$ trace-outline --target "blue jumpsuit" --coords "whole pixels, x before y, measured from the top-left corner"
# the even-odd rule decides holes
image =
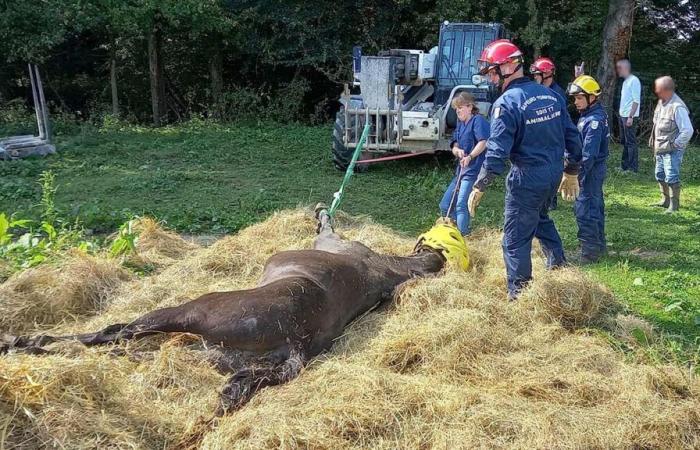
[[[568,114],[564,100],[547,88],[525,77],[513,80],[493,105],[491,125],[491,135],[487,143],[486,158],[475,187],[481,191],[495,176],[503,173],[506,168],[506,160],[510,159],[512,166],[507,177],[506,188],[503,248],[510,298],[515,298],[532,277],[531,248],[533,236],[538,238],[547,259],[547,267],[552,268],[566,263],[561,240],[553,221],[549,218],[547,207],[552,196],[558,190],[564,168],[561,160],[566,159],[566,171],[576,175],[581,159],[581,141],[579,132]]]
[[[555,81],[553,81],[549,88],[560,96],[566,105],[567,99],[567,95],[563,88]],[[558,192],[555,192],[550,201],[549,210],[555,210],[558,205]]]
[[[563,88],[556,83],[556,81],[553,81],[549,88],[559,95],[566,102],[567,95]]]
[[[604,229],[605,218],[604,213],[603,186],[606,174],[606,160],[609,154],[608,142],[609,132],[609,127],[607,115],[603,107],[599,103],[595,103],[581,113],[578,125],[583,142],[583,155],[581,168],[579,174],[580,193],[574,205],[574,210],[579,229],[578,238],[581,244],[581,251],[584,258],[594,259],[606,252],[606,243]]]
[[[472,161],[462,171],[458,160],[455,170],[455,176],[444,194],[440,204],[442,215],[446,216],[449,209],[451,218],[456,221],[457,227],[463,235],[468,235],[470,231],[470,217],[467,206],[468,197],[477,178],[485,157],[485,151]],[[466,122],[459,121],[458,125],[453,134],[453,138],[450,147],[456,144],[467,153],[471,152],[477,143],[489,138],[489,122],[482,116],[478,114]],[[458,189],[458,195],[453,195],[454,189]]]

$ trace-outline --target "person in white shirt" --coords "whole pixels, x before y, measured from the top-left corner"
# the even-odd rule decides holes
[[[685,149],[693,135],[694,131],[687,106],[675,92],[675,81],[669,76],[663,76],[655,80],[654,89],[656,94],[659,99],[654,112],[652,132],[649,141],[649,145],[654,151],[656,161],[655,176],[659,184],[662,195],[661,201],[652,206],[668,208],[666,213],[673,213],[679,209],[680,191],[680,167]]]
[[[617,75],[624,79],[621,92],[621,96],[619,108],[619,119],[621,143],[623,146],[623,152],[621,164],[621,170],[626,171],[638,172],[638,166],[637,124],[636,124],[641,103],[641,85],[639,79],[631,73],[631,62],[627,59],[622,59],[616,62]]]

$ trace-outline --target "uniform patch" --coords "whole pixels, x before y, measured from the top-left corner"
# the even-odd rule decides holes
[[[599,124],[599,122],[594,120],[594,121],[591,122],[591,128],[594,130],[598,128]]]
[[[492,115],[494,119],[498,119],[496,118],[500,117],[501,112],[501,108],[500,107],[496,107],[493,111]]]

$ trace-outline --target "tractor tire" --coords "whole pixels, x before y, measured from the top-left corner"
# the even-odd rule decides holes
[[[345,126],[345,119],[344,106],[341,106],[340,110],[337,112],[332,135],[332,149],[334,166],[341,171],[345,171],[352,160],[354,149],[344,145],[343,141],[343,137]],[[355,140],[354,132],[355,122],[356,118],[353,116],[350,118],[351,138]],[[355,165],[355,172],[365,172],[368,168],[368,164]],[[359,159],[363,159],[368,156],[368,152],[362,152]],[[358,129],[365,125],[361,123]]]

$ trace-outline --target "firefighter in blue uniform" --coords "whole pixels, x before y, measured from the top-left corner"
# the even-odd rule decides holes
[[[574,97],[574,103],[581,116],[577,124],[583,141],[582,160],[579,176],[580,193],[575,203],[574,210],[578,226],[578,237],[581,247],[581,262],[594,262],[606,253],[605,224],[603,188],[607,168],[606,161],[609,154],[608,142],[609,132],[608,118],[604,109],[598,101],[598,97],[601,93],[601,88],[595,79],[585,74],[576,78],[570,85],[568,89],[568,94]]]
[[[530,67],[530,72],[533,76],[533,78],[537,83],[548,87],[562,97],[566,102],[566,92],[554,79],[554,75],[556,71],[556,66],[550,58],[542,57],[536,60]]]
[[[560,96],[566,104],[567,100],[567,95],[564,89],[558,84],[554,78],[556,71],[556,67],[554,63],[550,58],[544,57],[539,57],[530,67],[530,73],[536,83],[544,85],[549,88]],[[557,209],[557,193],[555,192],[550,201],[549,208],[550,211]]]
[[[499,84],[503,92],[493,105],[490,137],[487,142],[486,159],[468,202],[470,212],[473,217],[486,188],[494,178],[505,171],[507,158],[513,163],[507,178],[503,248],[507,274],[509,298],[514,300],[532,277],[531,247],[533,238],[537,237],[546,256],[548,269],[566,264],[562,243],[553,221],[549,218],[547,207],[552,196],[558,189],[565,200],[573,201],[579,193],[578,172],[581,159],[581,140],[577,129],[566,113],[566,103],[548,88],[537,84],[523,75],[523,55],[516,45],[505,39],[492,42],[484,50],[479,61],[480,73],[487,75],[492,83]]]

